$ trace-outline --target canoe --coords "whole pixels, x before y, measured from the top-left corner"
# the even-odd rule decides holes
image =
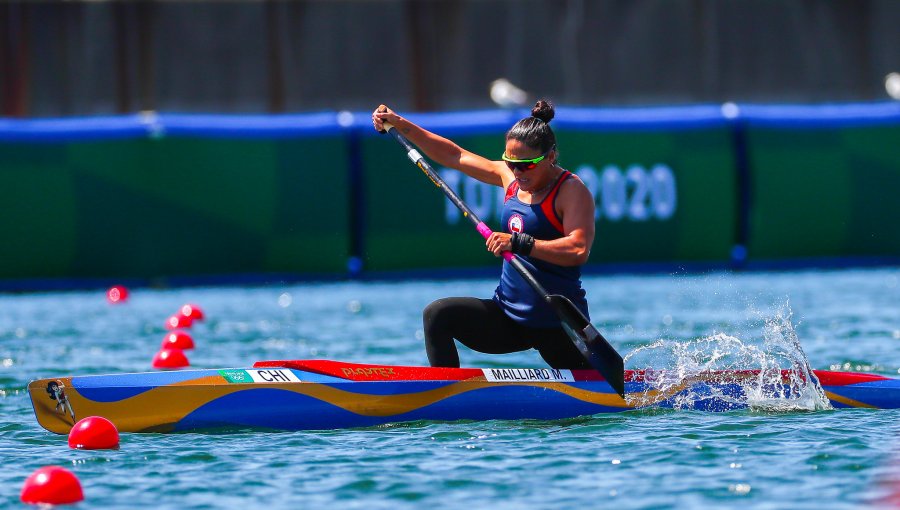
[[[170,432],[213,429],[315,430],[373,426],[419,420],[559,419],[655,407],[721,411],[753,407],[755,402],[791,401],[814,385],[805,376],[785,370],[771,374],[756,370],[707,372],[679,380],[664,371],[626,371],[626,398],[620,397],[598,373],[590,370],[560,370],[545,368],[439,368],[358,364],[324,360],[259,361],[250,368],[209,369],[50,378],[31,381],[28,388],[38,423],[51,432],[67,434],[77,420],[91,415],[109,418],[121,432]],[[812,371],[825,393],[817,392],[835,408],[900,408],[900,380],[877,375],[847,372]]]

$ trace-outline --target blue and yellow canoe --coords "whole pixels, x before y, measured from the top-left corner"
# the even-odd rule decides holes
[[[686,396],[694,401],[692,409],[719,411],[747,407],[746,381],[759,378],[759,371],[710,372],[662,389],[653,383],[661,374],[641,371],[626,371],[626,396],[623,400],[596,371],[515,368],[459,369],[356,364],[324,360],[259,361],[249,369],[210,369],[51,378],[32,381],[28,387],[38,423],[49,431],[66,435],[77,420],[89,416],[104,416],[124,432],[168,432],[223,428],[254,428],[284,430],[305,430],[351,428],[420,420],[558,419],[652,407],[682,407]],[[877,375],[845,372],[814,371],[832,407],[900,408],[900,380]],[[783,381],[769,386],[774,395],[786,395],[791,391],[790,374],[785,370],[781,375]]]

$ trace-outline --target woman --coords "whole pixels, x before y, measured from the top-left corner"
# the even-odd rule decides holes
[[[587,304],[580,280],[580,267],[587,261],[594,238],[594,204],[592,195],[579,178],[559,166],[555,135],[549,125],[555,114],[552,104],[541,99],[533,108],[532,115],[517,122],[506,134],[505,150],[499,161],[491,160],[463,149],[452,141],[425,130],[382,105],[371,116],[376,130],[382,131],[384,122],[390,122],[428,157],[443,166],[453,168],[483,182],[503,187],[506,192],[501,218],[504,232],[493,232],[486,242],[487,250],[500,257],[505,250],[515,253],[549,293],[566,296],[588,317]],[[564,331],[557,316],[508,262],[504,262],[500,282],[492,299],[457,297],[439,299],[426,307],[423,316],[427,355],[432,366],[459,367],[459,358],[454,339],[476,351],[494,354],[516,352],[534,348],[551,367],[561,369],[591,368]]]

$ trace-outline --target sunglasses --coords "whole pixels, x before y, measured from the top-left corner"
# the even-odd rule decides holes
[[[515,159],[507,157],[504,152],[500,158],[506,162],[507,166],[512,170],[527,171],[535,168],[539,163],[545,159],[548,154],[554,150],[556,146],[555,145],[538,157],[530,159]]]

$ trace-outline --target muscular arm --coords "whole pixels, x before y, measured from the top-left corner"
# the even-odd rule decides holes
[[[384,112],[376,111],[373,115],[373,123],[376,129],[381,129],[381,124],[386,121],[391,123],[425,155],[440,165],[458,170],[475,179],[490,184],[504,187],[515,178],[503,162],[490,160],[460,147],[453,141],[426,130],[389,110]]]
[[[562,266],[576,266],[585,264],[589,257],[595,234],[594,209],[593,196],[579,179],[570,179],[560,190],[557,199],[557,209],[563,221],[564,236],[554,240],[537,240],[530,256]]]
[[[569,179],[560,189],[557,199],[557,211],[563,219],[564,237],[552,240],[537,240],[529,256],[562,266],[576,266],[585,264],[589,256],[595,233],[593,196],[579,179]],[[488,249],[498,256],[511,249],[510,234],[495,231],[486,242]]]

